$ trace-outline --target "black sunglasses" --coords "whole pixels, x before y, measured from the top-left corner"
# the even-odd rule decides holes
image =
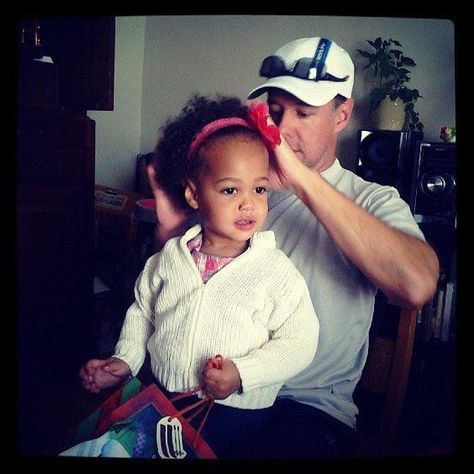
[[[277,56],[269,56],[263,60],[260,70],[260,76],[268,78],[283,76],[292,76],[302,79],[318,81],[325,81],[342,82],[346,81],[349,77],[339,78],[330,74],[325,71],[325,63],[328,52],[331,45],[331,41],[322,37],[319,43],[313,58],[300,58],[292,69],[287,69],[285,64],[281,57]]]

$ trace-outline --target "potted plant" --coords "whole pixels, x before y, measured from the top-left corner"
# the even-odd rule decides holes
[[[373,50],[368,52],[357,48],[357,52],[367,60],[366,70],[368,68],[372,70],[376,81],[376,87],[371,91],[370,98],[370,107],[373,111],[380,107],[381,103],[387,98],[393,101],[401,100],[404,105],[404,111],[407,125],[410,130],[423,131],[424,125],[419,119],[419,114],[415,110],[415,104],[418,98],[422,97],[417,89],[407,88],[407,84],[410,80],[410,70],[407,68],[413,68],[416,64],[413,59],[405,55],[402,50],[402,46],[399,41],[392,39],[385,39],[378,37],[374,41],[368,40],[367,41]]]

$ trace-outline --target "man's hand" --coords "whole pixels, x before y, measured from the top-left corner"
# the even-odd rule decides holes
[[[295,189],[295,185],[307,171],[306,167],[289,145],[284,137],[280,132],[281,143],[277,145],[273,153],[271,153],[269,179],[270,177],[270,190],[279,190],[284,189],[294,191]],[[269,115],[267,119],[269,124],[275,124]]]
[[[149,164],[146,168],[149,182],[155,201],[155,210],[158,222],[156,226],[155,237],[155,250],[158,251],[169,238],[182,234],[184,229],[185,223],[189,218],[192,211],[188,212],[176,208],[169,197],[157,183],[156,174],[153,165]]]

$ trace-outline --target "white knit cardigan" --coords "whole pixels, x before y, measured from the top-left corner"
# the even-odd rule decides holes
[[[189,229],[183,236],[170,239],[161,251],[148,259],[135,285],[135,302],[128,309],[114,356],[126,362],[135,376],[144,362],[147,348],[150,354],[151,368],[158,381],[169,391],[180,392],[199,387],[199,377],[206,360],[218,354],[233,361],[238,368],[242,383],[242,393],[235,393],[217,403],[243,408],[264,408],[272,405],[284,381],[298,373],[311,363],[316,351],[319,332],[319,322],[312,305],[305,281],[287,257],[275,247],[275,238],[272,231],[254,233],[247,250],[216,273],[204,284],[186,244],[202,230],[199,224]]]

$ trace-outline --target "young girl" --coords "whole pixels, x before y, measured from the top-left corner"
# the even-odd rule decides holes
[[[161,185],[179,208],[197,211],[200,220],[181,236],[168,240],[162,250],[148,259],[135,285],[135,301],[127,312],[114,355],[106,360],[91,359],[80,370],[83,386],[93,393],[120,383],[139,372],[148,350],[153,374],[160,385],[168,392],[185,392],[200,387],[199,397],[206,395],[216,400],[204,427],[203,436],[220,457],[225,457],[234,443],[257,427],[267,408],[272,405],[283,382],[308,366],[315,354],[320,327],[304,280],[288,258],[276,248],[273,231],[259,231],[267,215],[267,190],[269,182],[269,154],[279,141],[278,128],[267,125],[267,111],[264,104],[250,110],[235,98],[210,98],[196,96],[191,99],[177,118],[167,123],[156,149],[155,170]],[[217,354],[221,355],[219,366],[207,363]]]

